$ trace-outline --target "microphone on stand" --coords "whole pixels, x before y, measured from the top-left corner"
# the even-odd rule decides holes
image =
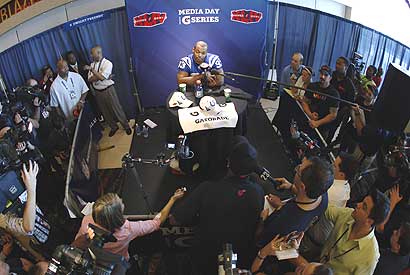
[[[205,90],[208,90],[209,86],[208,85],[208,77],[210,76],[210,72],[209,71],[211,68],[208,63],[203,62],[203,63],[200,64],[199,67],[201,69],[204,71],[203,82],[203,86]]]
[[[229,79],[232,81],[236,82],[236,79],[230,76],[223,74],[225,73],[218,72],[220,71],[213,69],[215,70],[211,70],[211,75],[219,75]]]
[[[199,66],[202,70],[206,72],[209,71],[210,67],[208,63],[203,62],[203,64],[202,62]]]

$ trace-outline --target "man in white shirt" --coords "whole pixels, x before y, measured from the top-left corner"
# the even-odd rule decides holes
[[[85,66],[85,70],[89,70],[88,77],[89,82],[95,91],[95,96],[100,109],[107,123],[111,129],[109,136],[112,137],[117,131],[119,129],[116,122],[118,120],[129,136],[132,133],[125,114],[120,103],[114,86],[114,82],[111,78],[113,64],[107,59],[102,56],[102,49],[100,46],[96,46],[90,50],[94,62],[91,63],[90,66]]]
[[[57,70],[58,74],[51,87],[50,92],[50,106],[57,109],[58,112],[62,112],[67,120],[67,121],[71,121],[75,118],[73,113],[76,111],[80,112],[83,107],[88,90],[89,90],[85,82],[81,76],[77,73],[69,72],[68,63],[64,60],[59,60],[57,64]]]

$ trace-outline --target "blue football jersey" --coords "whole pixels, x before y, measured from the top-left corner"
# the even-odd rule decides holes
[[[203,71],[199,66],[199,64],[196,64],[193,57],[193,54],[191,54],[185,57],[184,57],[179,61],[178,70],[186,72],[190,75],[194,73],[203,73]],[[218,70],[222,68],[222,63],[218,55],[207,53],[204,62],[205,63],[209,64],[211,70]]]

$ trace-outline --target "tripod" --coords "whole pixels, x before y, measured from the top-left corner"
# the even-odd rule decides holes
[[[121,194],[123,190],[124,183],[128,180],[128,176],[131,175],[131,179],[137,184],[140,190],[144,200],[147,208],[149,212],[149,214],[153,214],[153,211],[143,184],[143,183],[135,166],[135,163],[152,164],[157,165],[160,167],[166,166],[174,158],[165,159],[165,154],[162,153],[158,154],[156,159],[150,159],[134,158],[127,152],[122,159],[122,168],[119,175],[118,175],[117,179],[113,185],[113,190],[114,189],[116,193]]]

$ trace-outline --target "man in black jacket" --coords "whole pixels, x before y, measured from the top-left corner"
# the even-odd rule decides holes
[[[238,268],[249,268],[255,255],[255,233],[263,206],[263,189],[251,180],[249,176],[258,166],[256,159],[256,150],[245,137],[237,136],[234,140],[232,149],[229,159],[229,166],[234,175],[220,181],[214,182],[204,182],[183,200],[173,213],[172,222],[180,224],[192,224],[193,220],[199,216],[199,225],[196,231],[196,237],[198,242],[194,247],[193,260],[198,273],[206,275],[217,274],[217,255],[221,253],[224,243],[232,243],[233,251],[238,254]]]

